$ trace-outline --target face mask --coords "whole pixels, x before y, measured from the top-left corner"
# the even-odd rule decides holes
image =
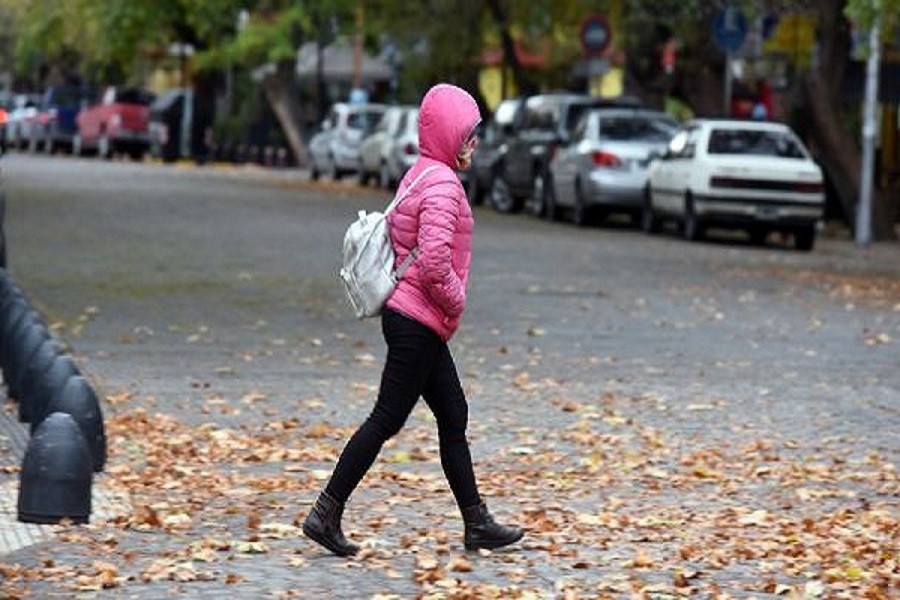
[[[471,163],[471,159],[478,142],[478,137],[473,133],[463,144],[456,158],[457,168],[461,169],[465,169],[469,167]]]

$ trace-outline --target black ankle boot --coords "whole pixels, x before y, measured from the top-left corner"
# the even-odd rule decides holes
[[[520,528],[504,526],[495,522],[484,503],[478,505],[462,509],[462,513],[465,525],[464,544],[466,550],[489,549],[495,549],[515,543],[523,537],[523,532]]]
[[[341,529],[341,520],[345,505],[323,491],[318,498],[313,508],[305,520],[302,528],[305,535],[326,548],[333,553],[343,558],[358,553],[359,547],[346,539]]]

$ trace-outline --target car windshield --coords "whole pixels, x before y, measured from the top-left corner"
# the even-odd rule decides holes
[[[349,128],[364,131],[372,131],[383,115],[383,111],[374,111],[362,110],[353,112],[348,115],[347,124]]]
[[[783,132],[759,130],[714,129],[711,133],[707,150],[709,154],[750,155],[801,159],[806,157],[797,140]]]
[[[622,141],[628,140],[653,141],[665,142],[670,139],[674,131],[673,123],[669,122],[665,119],[638,115],[632,116],[611,116],[598,119],[599,139]]]

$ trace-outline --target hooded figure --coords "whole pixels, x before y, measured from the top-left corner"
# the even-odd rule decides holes
[[[494,549],[514,543],[523,537],[522,529],[496,524],[479,494],[467,440],[468,405],[447,343],[457,330],[465,307],[474,218],[456,170],[468,167],[476,141],[474,131],[480,120],[478,107],[472,96],[457,86],[439,83],[430,89],[421,102],[419,117],[420,157],[399,184],[399,195],[426,169],[430,169],[388,216],[389,231],[398,266],[415,249],[417,254],[382,311],[382,329],[388,349],[377,400],[369,416],[349,439],[327,484],[304,522],[303,531],[308,537],[341,557],[355,554],[360,547],[347,540],[340,527],[345,504],[374,461],[386,441],[399,432],[421,396],[437,420],[441,465],[464,521],[464,545],[467,550]]]
[[[400,182],[399,194],[425,169],[436,166],[420,180],[409,194],[388,217],[390,235],[397,259],[395,266],[399,265],[414,248],[418,248],[418,256],[399,282],[395,291],[385,304],[390,308],[407,315],[432,329],[445,341],[449,340],[458,327],[465,306],[467,281],[471,257],[471,240],[474,224],[473,216],[463,187],[456,173],[458,155],[480,121],[479,111],[475,100],[464,90],[448,84],[438,84],[428,92],[421,103],[418,125],[420,157]]]

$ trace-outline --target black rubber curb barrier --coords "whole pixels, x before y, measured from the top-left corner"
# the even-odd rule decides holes
[[[45,524],[62,522],[87,523],[90,516],[93,473],[102,471],[106,461],[106,439],[102,413],[97,395],[89,383],[52,335],[44,320],[30,305],[26,296],[4,268],[0,268],[0,367],[9,398],[18,403],[19,420],[30,423],[31,436],[22,463],[18,503],[18,519],[24,522]]]

